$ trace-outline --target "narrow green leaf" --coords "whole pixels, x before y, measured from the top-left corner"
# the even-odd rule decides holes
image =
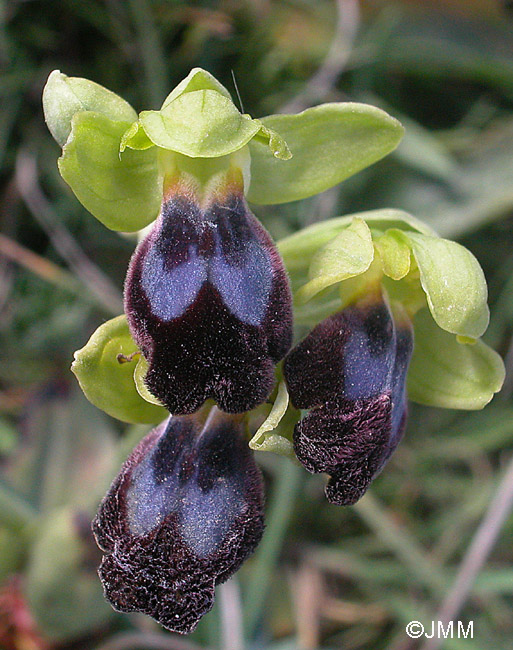
[[[259,428],[249,443],[250,448],[256,451],[267,451],[272,452],[292,458],[295,458],[292,441],[280,434],[276,430],[287,410],[289,402],[289,397],[285,382],[281,382],[278,388],[277,396],[269,415]]]
[[[104,115],[114,121],[132,122],[137,119],[137,114],[127,102],[117,95],[98,84],[83,78],[69,77],[55,69],[49,77],[43,91],[43,108],[46,122],[52,135],[62,148],[70,135],[72,118],[76,113],[86,111],[93,111]]]
[[[59,169],[63,178],[69,185],[83,206],[110,229],[127,232],[140,230],[156,218],[160,209],[162,197],[162,189],[157,166],[157,148],[153,148],[139,151],[128,149],[120,154],[120,139],[130,125],[126,122],[115,122],[98,113],[84,112],[75,115],[72,121],[72,133],[63,150],[63,154],[59,161]]]
[[[130,334],[125,316],[121,315],[101,325],[93,334],[85,347],[76,352],[72,368],[86,397],[96,406],[115,418],[126,422],[139,423],[159,423],[169,415],[166,409],[146,401],[138,392],[134,380],[134,372],[137,361],[131,356],[138,353],[138,349]]]
[[[367,270],[371,264],[374,257],[374,247],[370,230],[366,222],[356,216],[350,225],[314,255],[311,262],[309,272],[310,280],[297,291],[297,298],[300,303],[305,303],[319,292],[334,284],[355,276],[359,275]]]
[[[428,304],[434,319],[441,328],[454,334],[472,338],[479,338],[486,330],[489,320],[489,312],[487,304],[487,289],[485,277],[477,259],[466,248],[455,242],[435,237],[409,232],[406,236],[410,242],[420,273],[420,281],[427,296]]]
[[[486,344],[479,340],[473,345],[458,344],[455,336],[439,328],[433,319],[428,309],[424,308],[414,318],[415,340],[415,347],[408,374],[408,397],[415,402],[445,408],[476,410],[483,408],[501,388],[505,377],[504,365],[500,356]]]
[[[399,122],[380,109],[368,105],[355,103],[331,103],[308,109],[296,115],[272,115],[261,119],[262,123],[277,132],[286,141],[293,156],[292,160],[281,160],[274,157],[266,146],[257,139],[250,142],[251,160],[251,182],[247,200],[259,204],[278,204],[305,198],[326,190],[390,153],[398,144],[403,134],[403,128]]]
[[[140,115],[140,121],[147,135],[153,143],[163,148],[178,152],[191,157],[218,157],[232,153],[243,147],[260,129],[259,124],[239,112],[231,100],[214,90],[198,90],[183,93],[159,111],[143,111]]]
[[[394,280],[399,280],[405,277],[408,273],[410,269],[410,258],[411,254],[409,246],[403,237],[401,231],[394,229],[389,229],[380,237],[376,239],[375,245],[379,252],[381,257],[383,268],[383,273]]]

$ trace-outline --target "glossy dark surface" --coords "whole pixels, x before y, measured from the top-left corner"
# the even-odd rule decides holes
[[[274,364],[285,355],[291,344],[292,320],[290,288],[283,264],[269,235],[249,210],[242,196],[233,194],[203,211],[190,199],[175,197],[165,203],[154,228],[134,253],[125,285],[125,308],[132,334],[149,362],[150,367],[146,380],[149,390],[175,414],[193,413],[208,398],[213,398],[226,412],[244,412],[263,402],[268,397],[274,382]]]
[[[213,604],[215,585],[227,579],[254,549],[263,532],[263,501],[261,477],[244,437],[244,426],[241,418],[224,414],[214,407],[205,422],[200,422],[195,416],[173,417],[152,431],[131,454],[101,505],[93,526],[98,543],[105,553],[99,572],[108,598],[115,608],[121,611],[140,611],[153,617],[168,629],[184,633],[192,631],[200,618]]]

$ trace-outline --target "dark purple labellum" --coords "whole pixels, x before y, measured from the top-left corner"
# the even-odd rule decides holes
[[[150,364],[145,383],[149,390],[174,414],[193,413],[210,397],[226,412],[237,413],[252,409],[267,399],[274,382],[274,366],[290,348],[292,336],[292,311],[289,284],[282,261],[270,236],[249,210],[242,194],[230,190],[224,198],[218,198],[203,211],[190,196],[175,193],[166,201],[152,231],[140,244],[133,255],[125,285],[125,309],[132,334]]]
[[[245,440],[244,417],[224,414],[214,406],[206,419],[199,413],[193,416],[171,417],[148,434],[130,455],[100,506],[93,528],[98,544],[105,554],[99,572],[108,599],[116,610],[125,612],[138,611],[151,616],[166,628],[181,633],[189,633],[195,628],[199,620],[213,605],[215,585],[228,579],[256,547],[263,533],[263,489],[261,476]]]
[[[406,425],[407,405],[405,386],[407,371],[413,348],[413,329],[406,317],[401,316],[401,322],[396,323],[386,302],[368,302],[363,305],[354,305],[324,320],[290,352],[284,363],[284,372],[292,402],[296,408],[311,410],[296,426],[294,433],[294,447],[297,457],[307,470],[313,473],[327,472],[331,477],[325,491],[329,501],[339,505],[352,505],[364,494],[373,479],[384,465],[400,441]]]

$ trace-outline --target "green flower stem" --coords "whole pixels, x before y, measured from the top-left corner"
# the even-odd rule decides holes
[[[294,508],[296,495],[303,477],[304,470],[297,464],[287,459],[282,459],[278,467],[277,478],[267,514],[267,523],[265,533],[254,562],[244,602],[246,615],[246,627],[248,638],[254,637],[258,625],[261,619],[269,587],[269,583],[281,550],[284,539]]]
[[[158,32],[155,26],[149,5],[147,0],[130,0],[130,7],[133,19],[137,32],[140,51],[144,68],[148,99],[151,104],[156,108],[160,105],[166,95],[167,81],[167,71],[163,51]]]
[[[447,582],[442,572],[441,567],[431,560],[423,550],[409,534],[405,528],[397,524],[387,513],[385,507],[369,492],[353,507],[358,514],[383,542],[401,561],[410,571],[418,583],[427,587],[437,600],[445,593]]]
[[[13,532],[18,533],[25,529],[33,523],[37,516],[37,512],[19,495],[11,488],[2,481],[0,481],[0,526],[3,526]]]

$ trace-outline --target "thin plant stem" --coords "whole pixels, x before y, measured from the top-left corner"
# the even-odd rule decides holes
[[[296,497],[303,475],[303,470],[299,465],[287,459],[282,459],[277,474],[277,478],[267,515],[267,524],[265,533],[254,562],[245,600],[246,626],[248,638],[253,638],[261,619],[269,587],[269,583],[280,553],[288,526],[293,513]]]
[[[485,515],[481,521],[465,554],[453,583],[434,620],[441,621],[445,627],[458,616],[470,594],[472,587],[479,572],[485,563],[495,543],[506,520],[513,508],[513,457],[507,468]],[[435,637],[428,639],[421,650],[438,650],[443,640]]]

